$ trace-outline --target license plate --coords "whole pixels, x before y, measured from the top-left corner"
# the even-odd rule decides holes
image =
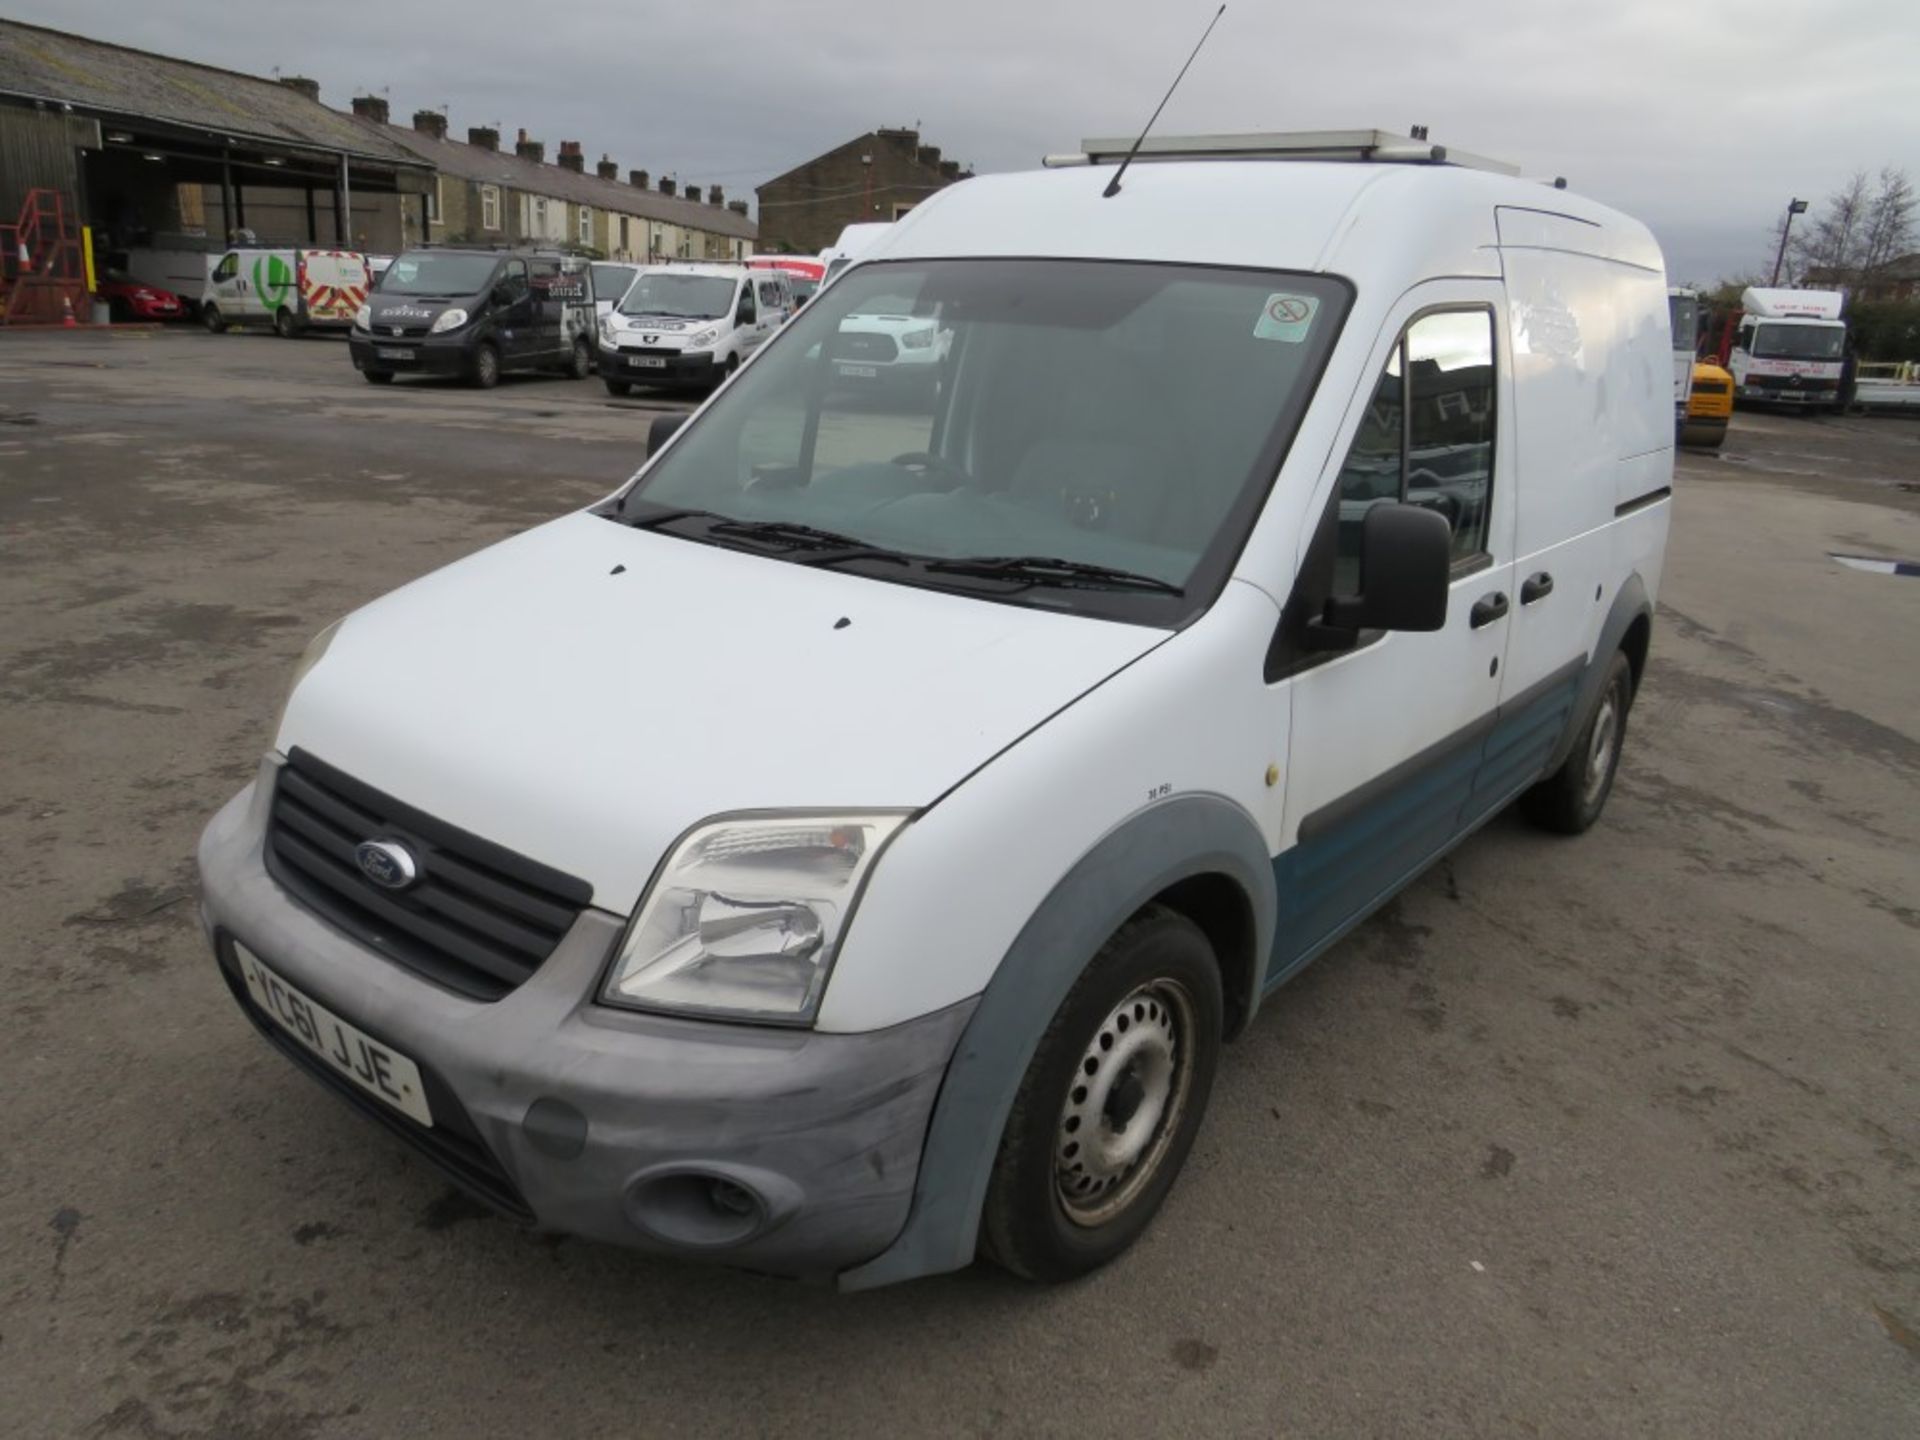
[[[433,1125],[418,1067],[412,1061],[376,1041],[283,980],[243,946],[234,945],[242,974],[254,1001],[274,1023],[355,1085],[425,1126]]]
[[[378,358],[392,360],[411,360],[415,358],[415,351],[410,348],[378,347],[376,351]]]
[[[877,367],[843,364],[838,365],[838,373],[847,378],[876,379],[878,375]]]
[[[667,361],[660,357],[638,356],[627,357],[627,364],[634,368],[662,369],[666,368]]]

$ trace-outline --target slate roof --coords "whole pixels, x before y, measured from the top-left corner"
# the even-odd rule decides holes
[[[393,143],[403,147],[444,174],[466,180],[497,184],[524,192],[744,240],[756,240],[759,228],[751,218],[713,204],[696,202],[599,176],[590,170],[580,174],[554,163],[537,162],[520,157],[509,147],[496,151],[450,139],[441,139],[401,125],[364,122]]]
[[[241,139],[326,150],[397,165],[417,166],[419,157],[381,133],[274,80],[133,49],[46,28],[0,19],[0,94],[72,104],[76,109],[127,118],[152,120]]]

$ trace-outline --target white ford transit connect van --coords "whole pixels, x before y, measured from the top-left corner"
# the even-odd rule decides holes
[[[551,1229],[857,1287],[966,1266],[981,1249],[1024,1276],[1062,1279],[1112,1259],[1152,1220],[1197,1135],[1221,1052],[1285,981],[1509,801],[1560,833],[1592,825],[1607,798],[1647,647],[1668,524],[1673,435],[1664,263],[1643,226],[1576,196],[1408,147],[1264,137],[1150,145],[1109,199],[1113,147],[1095,144],[1079,167],[979,178],[931,197],[819,295],[607,501],[484,550],[346,616],[309,646],[259,777],[212,820],[200,847],[206,926],[237,1004],[280,1051],[499,1210]],[[943,383],[885,398],[828,383],[850,327],[880,296],[948,332]]]

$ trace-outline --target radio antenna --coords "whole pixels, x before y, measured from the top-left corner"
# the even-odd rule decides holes
[[[1120,192],[1122,178],[1170,99],[1228,6],[1222,3],[1174,81],[1103,192],[1103,198],[1111,198]]]

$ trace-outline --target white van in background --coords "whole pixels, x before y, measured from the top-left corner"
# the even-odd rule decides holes
[[[1510,803],[1544,830],[1577,835],[1602,816],[1647,658],[1670,516],[1674,424],[1664,263],[1648,229],[1614,210],[1439,147],[1356,133],[1152,140],[1121,176],[1128,140],[1087,142],[1066,168],[981,177],[931,196],[819,295],[702,409],[654,421],[655,453],[615,496],[466,557],[329,625],[306,651],[258,776],[212,820],[199,846],[205,928],[232,1000],[276,1049],[492,1207],[547,1229],[858,1288],[964,1267],[983,1254],[1027,1278],[1068,1280],[1118,1257],[1154,1219],[1199,1134],[1222,1053],[1294,975]],[[612,355],[714,355],[766,302],[731,272],[683,266],[642,275],[621,306]],[[898,315],[947,335],[944,383],[879,407],[830,383],[838,352],[868,314]],[[230,1164],[261,1163],[262,1138],[229,1126]]]
[[[200,317],[215,334],[237,325],[270,324],[281,337],[291,338],[312,327],[350,330],[356,312],[365,303],[375,276],[364,253],[329,249],[234,248],[223,253],[210,271],[200,294]]]
[[[626,395],[634,385],[702,387],[719,384],[788,320],[794,308],[787,278],[781,273],[735,265],[683,263],[640,267],[624,294],[599,323],[597,364],[610,394]]]
[[[895,222],[864,222],[846,225],[834,245],[822,251],[819,257],[825,268],[822,284],[830,283],[834,277],[891,230]]]

